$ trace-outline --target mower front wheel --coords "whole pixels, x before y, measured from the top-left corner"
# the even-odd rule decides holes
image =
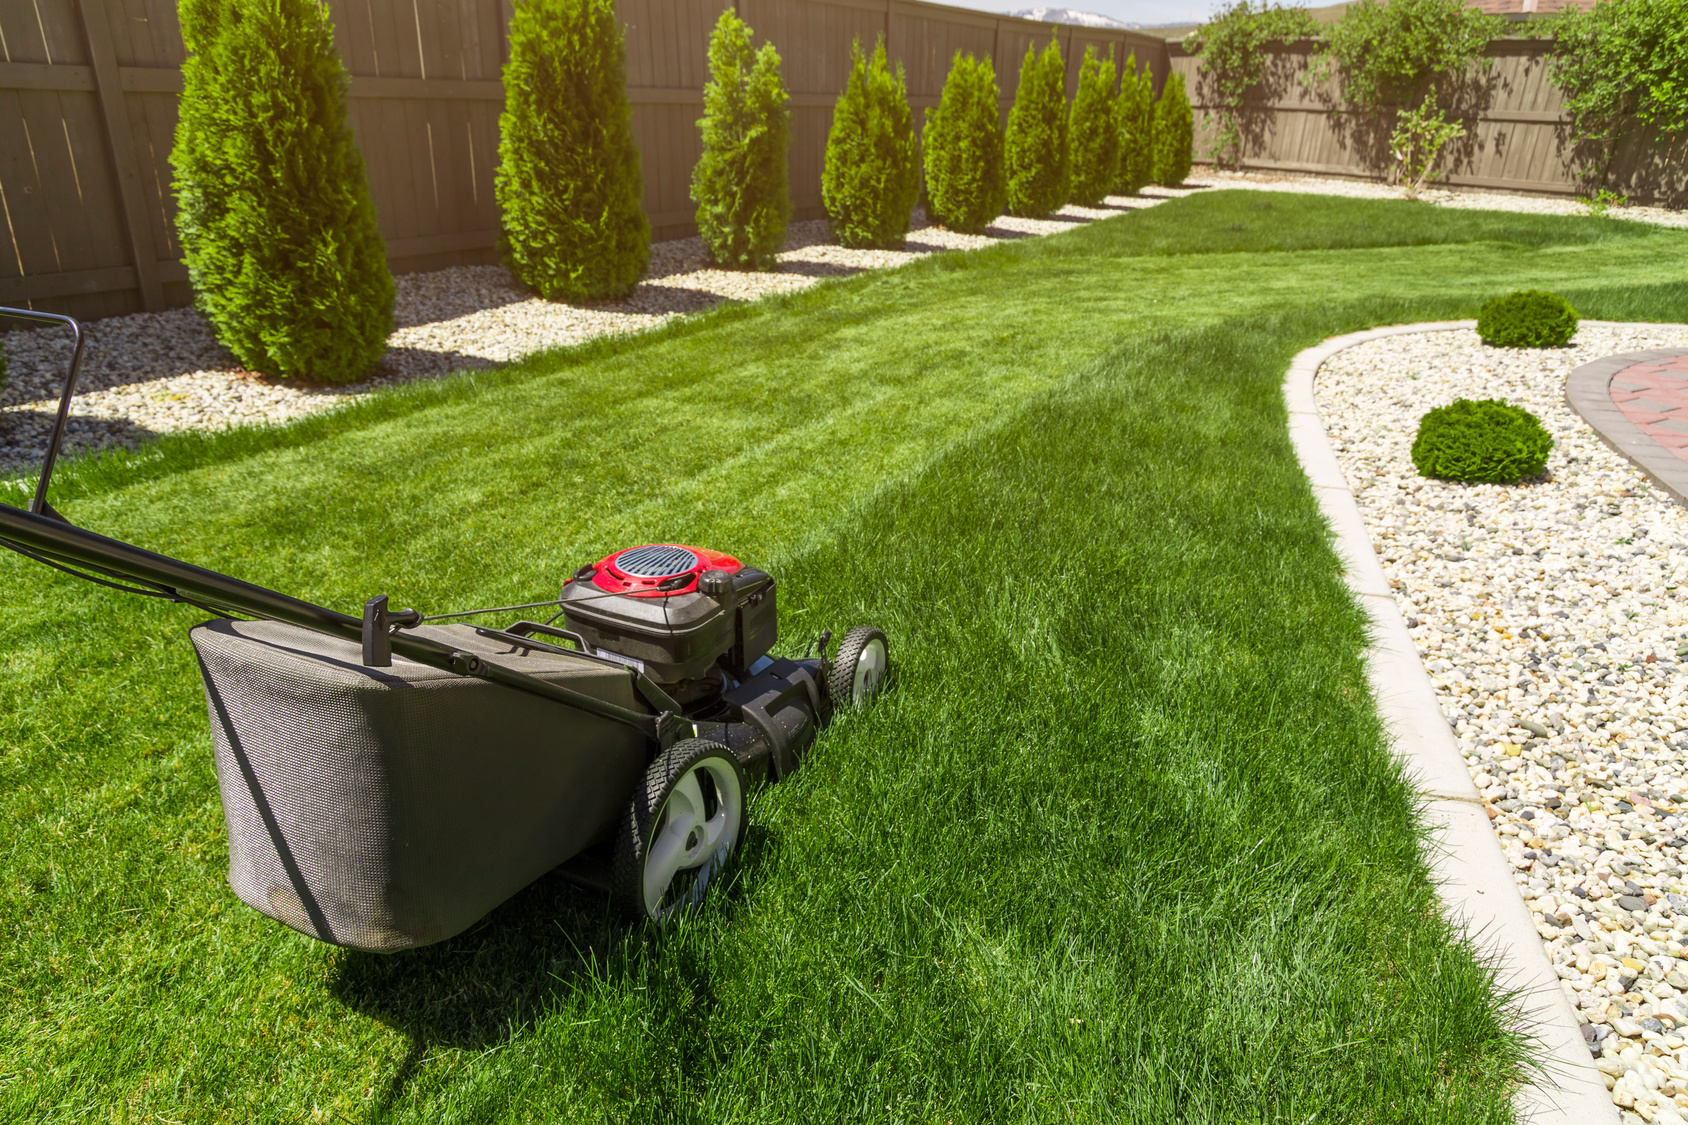
[[[656,758],[637,787],[617,835],[611,875],[612,897],[629,917],[661,922],[700,904],[711,886],[735,856],[743,840],[746,824],[746,779],[736,756],[726,747],[700,738],[678,742]]]
[[[888,670],[888,642],[884,632],[872,626],[855,626],[846,633],[828,670],[827,679],[828,694],[833,708],[840,710],[865,706],[880,690]]]

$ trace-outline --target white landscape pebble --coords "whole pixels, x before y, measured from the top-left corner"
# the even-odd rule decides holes
[[[1568,349],[1490,349],[1469,329],[1384,337],[1341,352],[1322,365],[1315,384],[1323,420],[1396,595],[1547,949],[1627,1121],[1675,1123],[1688,1115],[1688,767],[1688,512],[1598,438],[1564,401],[1565,377],[1578,365],[1618,352],[1688,346],[1688,326],[1660,328],[1583,326]],[[1556,439],[1545,479],[1509,486],[1442,482],[1418,477],[1409,451],[1424,412],[1460,398],[1501,398],[1533,412]]]

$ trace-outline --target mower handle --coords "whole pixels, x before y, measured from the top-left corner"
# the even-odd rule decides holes
[[[74,346],[55,422],[33,499],[26,511],[0,503],[0,543],[55,566],[70,563],[151,586],[172,599],[289,623],[320,633],[362,642],[365,632],[363,620],[75,527],[47,503],[47,491],[65,431],[86,341],[79,321],[66,315],[0,306],[0,315],[66,325],[73,332]],[[431,639],[401,632],[386,638],[393,651],[422,664],[525,691],[635,728],[665,749],[681,734],[680,715],[660,709],[649,715],[466,654]]]
[[[85,338],[80,322],[66,315],[0,306],[0,315],[68,326],[73,334],[74,346],[53,429],[49,440],[36,490],[27,511],[39,515],[60,518],[47,502],[47,492],[67,424],[69,409],[74,395],[84,348]]]
[[[88,531],[63,520],[0,504],[0,544],[18,548],[28,555],[89,568],[149,585],[174,599],[288,623],[316,632],[359,643],[363,636],[363,621],[357,618]],[[400,630],[389,637],[391,651],[428,666],[522,690],[631,727],[665,747],[681,734],[681,716],[670,712],[643,713],[487,661],[435,640]]]

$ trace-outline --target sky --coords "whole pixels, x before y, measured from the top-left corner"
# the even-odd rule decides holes
[[[1144,24],[1202,23],[1220,4],[1220,0],[1015,0],[988,2],[977,0],[941,0],[952,5],[996,12],[1021,9],[1041,4],[1053,7],[1067,7],[1080,11],[1094,12],[1120,21]]]

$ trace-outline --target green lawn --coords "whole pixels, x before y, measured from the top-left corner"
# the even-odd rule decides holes
[[[1364,631],[1287,438],[1278,386],[1293,352],[1330,335],[1379,324],[1473,315],[1481,300],[1516,287],[1555,288],[1591,317],[1688,320],[1688,234],[1606,220],[1440,211],[1419,205],[1235,192],[1199,196],[1054,237],[951,256],[399,393],[281,430],[168,440],[137,455],[66,466],[61,508],[83,525],[348,611],[379,591],[429,612],[547,596],[567,572],[620,546],[669,538],[734,552],[779,576],[787,651],[827,624],[878,623],[891,635],[896,678],[880,705],[829,730],[796,780],[761,795],[736,883],[705,914],[664,932],[628,929],[594,896],[547,878],[453,941],[385,958],[314,944],[241,906],[224,885],[225,846],[198,678],[185,632],[199,614],[85,586],[8,555],[0,560],[0,925],[0,1120],[1244,1122],[1504,1121],[1525,1051],[1480,963],[1441,924],[1416,843],[1411,795],[1387,754],[1362,671]]]

